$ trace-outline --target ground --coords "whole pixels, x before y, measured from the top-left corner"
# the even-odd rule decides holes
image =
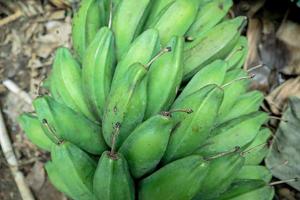
[[[70,35],[71,31],[71,18],[73,11],[76,7],[76,0],[29,0],[25,1],[19,0],[10,1],[0,0],[0,81],[10,79],[34,99],[39,93],[39,86],[49,73],[55,49],[60,46],[71,47]],[[249,52],[245,68],[250,68],[259,64],[264,63],[263,67],[253,71],[256,75],[253,81],[253,88],[259,89],[264,92],[266,99],[263,109],[279,117],[286,104],[286,98],[290,95],[300,96],[299,80],[300,66],[300,29],[299,8],[287,0],[279,0],[273,1],[269,0],[249,1],[241,0],[236,2],[230,15],[247,15],[249,19],[248,25],[244,32],[250,41]],[[6,125],[8,129],[15,153],[20,164],[20,169],[26,177],[27,182],[37,199],[46,200],[67,199],[51,185],[43,168],[44,163],[49,159],[49,154],[38,149],[27,139],[17,122],[18,115],[25,111],[30,112],[33,108],[24,99],[13,93],[0,83],[0,93],[1,109],[4,115]],[[21,199],[7,164],[0,150],[0,200],[17,200]],[[300,198],[299,193],[286,185],[277,186],[276,199],[296,200]],[[278,123],[271,124],[275,132]]]

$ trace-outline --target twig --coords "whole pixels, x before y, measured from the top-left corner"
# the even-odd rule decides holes
[[[20,17],[24,15],[23,14],[20,10],[17,10],[15,13],[1,20],[0,21],[0,27],[1,27],[9,23],[14,21]]]
[[[7,130],[5,126],[1,110],[0,108],[0,142],[2,150],[9,166],[13,176],[18,188],[21,195],[22,199],[27,200],[34,200],[34,198],[29,188],[25,182],[25,181],[24,177],[22,173],[18,168],[18,164],[17,160],[13,151],[12,145],[8,136]]]
[[[17,95],[27,103],[30,104],[32,104],[32,99],[28,93],[24,91],[16,84],[12,81],[8,79],[7,79],[3,81],[3,85],[9,90]]]

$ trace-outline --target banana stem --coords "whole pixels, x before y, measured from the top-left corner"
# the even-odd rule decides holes
[[[238,52],[243,50],[244,48],[244,46],[242,46],[240,47],[234,51],[229,54],[225,60],[226,61],[227,61]]]
[[[111,157],[116,157],[116,150],[115,152],[116,144],[116,140],[120,130],[121,125],[119,124],[121,123],[116,123],[114,128],[114,132],[112,136],[112,141],[111,150],[109,154]]]
[[[189,114],[190,114],[194,111],[191,109],[174,109],[176,110],[165,111],[161,112],[162,115],[171,117],[172,115],[172,113],[179,112],[183,112]]]
[[[238,28],[238,32],[241,33],[243,29],[244,29],[247,23],[247,18],[248,17],[244,16],[244,21],[242,23]]]
[[[284,183],[292,182],[296,182],[300,179],[297,177],[296,178],[285,180],[277,181],[270,183],[269,182],[269,186],[272,186]]]
[[[270,119],[274,119],[282,121],[286,123],[288,123],[288,120],[282,119],[282,117],[273,116],[269,116]]]
[[[238,152],[240,149],[239,145],[238,147],[237,145],[233,150],[225,151],[227,152],[222,152],[216,155],[206,158],[205,160],[209,161],[212,160],[225,156],[230,154]]]
[[[249,149],[242,152],[241,151],[241,156],[244,156],[246,154],[251,153],[251,151],[256,149],[257,148],[263,146],[265,146],[269,143],[265,142],[267,143],[263,143],[255,146]]]
[[[263,64],[259,64],[255,66],[248,69],[247,71],[248,73],[254,70],[255,70],[260,68],[266,65]]]
[[[113,4],[112,0],[110,0],[110,10],[109,17],[108,28],[111,29],[112,23],[113,8]]]
[[[51,127],[46,119],[44,119],[43,118],[42,123],[49,131],[54,137],[56,141],[56,144],[59,145],[63,143],[64,141],[56,135],[56,132],[53,127]]]
[[[171,47],[167,47],[158,52],[158,54],[153,57],[145,66],[146,69],[148,69],[153,63],[155,61],[160,57],[166,53],[169,52],[173,51],[172,50],[172,49]]]
[[[220,87],[223,88],[224,88],[234,83],[235,82],[247,79],[251,79],[255,77],[255,74],[250,74],[249,76],[243,77],[238,78],[231,81],[227,83]]]

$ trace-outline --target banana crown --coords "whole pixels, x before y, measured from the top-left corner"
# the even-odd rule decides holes
[[[242,67],[248,52],[247,39],[240,34],[246,23],[246,17],[231,18],[228,13],[233,4],[231,0],[82,0],[78,11],[74,14],[72,31],[73,49],[61,48],[57,49],[51,73],[43,86],[49,91],[49,95],[41,96],[34,100],[35,114],[22,114],[19,120],[22,127],[31,141],[43,150],[51,152],[51,159],[45,167],[49,177],[54,186],[69,197],[76,200],[190,200],[253,199],[270,200],[274,194],[274,189],[268,185],[270,174],[267,169],[259,165],[268,151],[267,147],[260,145],[267,142],[271,134],[267,128],[262,128],[268,118],[267,114],[258,110],[264,96],[258,91],[248,91],[251,77]]]

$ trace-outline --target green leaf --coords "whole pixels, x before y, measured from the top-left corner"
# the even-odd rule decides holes
[[[271,171],[274,176],[282,180],[292,179],[293,178],[300,177],[300,131],[300,99],[296,97],[289,97],[289,105],[287,109],[283,115],[283,119],[280,124],[273,141],[271,146],[271,150],[265,160],[267,166]],[[299,181],[295,182],[290,182],[286,183],[300,191],[300,182]]]

